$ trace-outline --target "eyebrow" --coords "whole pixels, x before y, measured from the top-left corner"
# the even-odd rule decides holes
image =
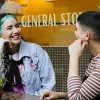
[[[11,27],[13,26],[11,25],[10,25],[5,28]]]
[[[14,25],[10,25],[5,28],[13,27],[12,26]],[[17,23],[13,26],[19,25],[19,23]]]
[[[17,25],[21,25],[18,23],[14,24]]]

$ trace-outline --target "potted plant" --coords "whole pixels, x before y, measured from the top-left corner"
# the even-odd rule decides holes
[[[1,100],[1,98],[3,94],[3,90],[2,90],[4,83],[6,79],[7,78],[4,78],[0,77],[0,100]]]
[[[4,68],[5,70],[4,63],[4,59],[5,61],[4,57],[4,53],[0,53],[0,100],[1,100],[3,93],[3,88],[4,84],[7,80],[5,77]]]

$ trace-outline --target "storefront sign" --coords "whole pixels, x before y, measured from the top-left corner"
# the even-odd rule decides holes
[[[62,13],[60,16],[61,20],[59,21],[57,21],[57,15],[55,14],[50,14],[48,15],[44,14],[40,14],[33,16],[35,15],[32,15],[22,16],[21,21],[22,26],[25,27],[35,27],[33,26],[37,27],[52,26],[58,26],[60,23],[60,25],[64,25],[69,24],[67,25],[74,24],[74,26],[77,20],[78,15],[82,13],[82,12],[77,13],[75,12],[73,13]]]

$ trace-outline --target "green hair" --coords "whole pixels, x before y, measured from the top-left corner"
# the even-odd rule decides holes
[[[12,14],[8,14],[10,15],[5,15],[0,21],[0,34],[2,32],[2,28],[1,27],[4,22],[10,17],[15,18],[17,20],[16,16]]]

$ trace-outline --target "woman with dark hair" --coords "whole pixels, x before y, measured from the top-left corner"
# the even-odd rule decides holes
[[[55,86],[55,75],[53,67],[50,59],[46,51],[44,50],[38,45],[34,43],[25,42],[22,38],[21,40],[21,29],[17,20],[16,16],[11,14],[5,15],[7,14],[2,14],[4,15],[0,15],[0,32],[1,36],[0,41],[0,62],[0,77],[6,77],[8,81],[4,84],[3,90],[6,91],[11,91],[15,92],[24,93],[32,95],[41,95],[46,89],[53,90],[54,90]]]
[[[70,57],[69,62],[69,71],[68,75],[67,84],[68,91],[67,93],[59,92],[47,91],[41,96],[41,100],[45,98],[47,100],[56,100],[62,98],[62,99],[77,100],[100,100],[100,12],[94,11],[86,11],[88,12],[84,12],[78,16],[76,25],[75,34],[76,38],[77,36],[77,40],[72,43],[69,47],[69,53]],[[83,51],[85,48],[91,53],[93,58],[92,59],[85,73],[85,77],[83,78],[84,80],[82,81],[79,75],[79,59],[83,52]]]

